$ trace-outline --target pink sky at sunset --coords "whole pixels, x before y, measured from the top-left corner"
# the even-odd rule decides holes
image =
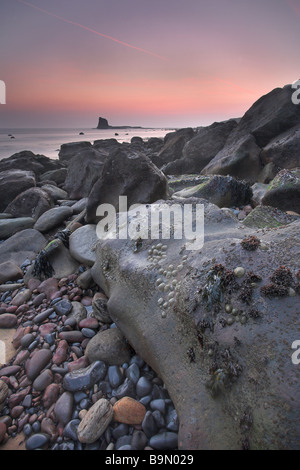
[[[112,125],[135,125],[147,127],[181,127],[206,125],[216,121],[241,116],[262,95],[276,87],[291,83],[299,78],[300,0],[138,0],[34,0],[27,2],[20,0],[0,0],[0,79],[5,81],[7,90],[6,105],[0,105],[0,127],[95,127],[99,116],[106,117]]]

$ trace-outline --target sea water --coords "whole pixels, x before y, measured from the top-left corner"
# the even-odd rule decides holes
[[[41,154],[53,159],[58,159],[58,155],[61,145],[65,143],[87,141],[92,143],[96,140],[114,138],[120,142],[130,142],[133,136],[138,136],[145,140],[154,137],[164,138],[166,134],[176,129],[158,128],[135,128],[113,129],[102,130],[92,129],[29,129],[0,129],[0,160],[9,157],[18,152],[25,150],[29,150],[36,154]],[[82,131],[84,135],[79,135]]]

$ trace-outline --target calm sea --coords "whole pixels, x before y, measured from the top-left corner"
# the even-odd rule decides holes
[[[129,142],[133,136],[138,136],[146,140],[152,137],[159,137],[163,138],[166,134],[175,130],[163,128],[158,129],[152,128],[147,129],[131,128],[125,129],[111,129],[107,130],[85,129],[0,129],[0,160],[9,157],[15,153],[25,150],[29,150],[36,154],[41,154],[53,159],[57,159],[59,150],[62,144],[71,142],[88,141],[92,143],[96,140],[114,138],[121,142]],[[78,135],[81,131],[85,135]]]

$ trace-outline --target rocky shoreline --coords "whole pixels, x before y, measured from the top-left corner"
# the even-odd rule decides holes
[[[169,450],[186,449],[297,448],[300,436],[298,399],[291,397],[300,379],[298,369],[289,361],[291,344],[296,338],[299,309],[300,139],[300,108],[291,102],[291,86],[274,90],[254,104],[241,120],[232,120],[197,129],[184,129],[168,134],[164,139],[152,138],[147,141],[135,136],[130,143],[119,143],[116,139],[63,144],[57,161],[25,151],[0,161],[0,340],[8,347],[11,340],[13,348],[0,368],[0,449],[13,448],[61,450]],[[108,202],[119,212],[119,195],[128,196],[128,206],[135,204],[182,206],[186,203],[203,204],[205,213],[205,248],[197,252],[187,251],[184,240],[97,240],[97,206]],[[283,354],[288,362],[282,367]]]

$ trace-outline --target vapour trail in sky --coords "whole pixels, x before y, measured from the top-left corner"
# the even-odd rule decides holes
[[[35,5],[27,2],[23,0],[16,0],[20,3],[22,3],[43,13],[53,17],[62,21],[66,23],[74,25],[99,36],[110,40],[127,47],[134,49],[138,51],[155,57],[162,60],[167,61],[168,59],[160,55],[136,46],[129,44],[111,36],[104,34],[83,25],[72,21],[50,12]]]

